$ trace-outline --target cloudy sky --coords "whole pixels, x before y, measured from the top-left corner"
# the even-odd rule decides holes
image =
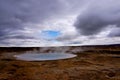
[[[0,0],[0,46],[51,46],[57,46],[78,45],[94,45],[113,44],[119,44],[120,42],[120,0]]]

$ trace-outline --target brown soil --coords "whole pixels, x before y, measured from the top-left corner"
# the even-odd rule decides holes
[[[0,80],[120,80],[120,47],[114,48],[110,47],[105,48],[101,47],[95,48],[95,47],[90,50],[81,52],[73,53],[75,54],[79,55],[78,56],[74,58],[61,60],[49,61],[30,62],[25,61],[15,60],[16,59],[11,56],[17,53],[9,52],[11,53],[3,52],[1,50],[0,59]],[[19,53],[18,51],[17,55]]]

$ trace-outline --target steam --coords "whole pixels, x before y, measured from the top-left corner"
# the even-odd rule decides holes
[[[88,50],[87,48],[77,47],[71,47],[73,46],[69,47],[67,46],[64,46],[60,47],[42,47],[38,49],[35,49],[31,51],[27,51],[26,53],[77,53],[82,52]]]

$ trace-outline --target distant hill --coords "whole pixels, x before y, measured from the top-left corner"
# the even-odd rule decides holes
[[[68,50],[68,51],[76,49],[79,50],[81,50],[93,48],[95,49],[96,48],[120,48],[120,44],[111,44],[107,45],[90,45],[76,46],[63,46],[49,47],[0,47],[0,52],[17,52],[30,51],[44,51],[42,52],[46,51],[44,52],[57,51]]]

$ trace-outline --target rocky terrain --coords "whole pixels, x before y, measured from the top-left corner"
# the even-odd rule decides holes
[[[90,46],[72,47],[61,47],[53,48],[55,47],[49,48],[8,48],[0,48],[0,80],[120,80],[120,46],[118,45],[110,46]],[[77,55],[77,57],[73,58],[60,60],[48,61],[36,61],[38,62],[32,61],[28,61],[16,60],[15,57],[12,56],[16,54],[21,54],[24,52],[46,52],[63,52],[72,53]]]

